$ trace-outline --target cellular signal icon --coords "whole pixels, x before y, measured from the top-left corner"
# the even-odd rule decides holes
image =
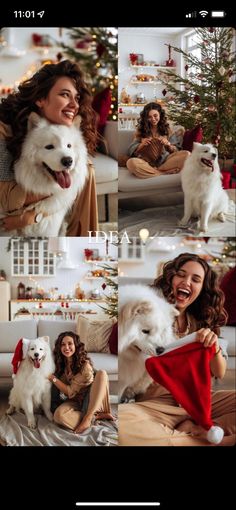
[[[201,10],[203,11],[199,11],[199,13],[202,17],[206,17],[208,13],[208,11],[207,11]]]
[[[184,16],[187,18],[195,18],[197,15],[196,10],[195,12],[189,13],[188,13]]]

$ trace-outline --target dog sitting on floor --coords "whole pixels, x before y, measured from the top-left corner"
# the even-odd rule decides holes
[[[229,199],[227,193],[222,189],[221,175],[218,162],[217,149],[211,144],[201,144],[194,142],[193,146],[193,150],[191,154],[186,160],[183,168],[181,172],[181,179],[184,196],[184,216],[180,221],[180,225],[186,225],[192,216],[200,218],[199,225],[199,230],[203,232],[207,232],[209,219],[216,218],[221,222],[225,222],[225,215],[228,211],[229,205]]]

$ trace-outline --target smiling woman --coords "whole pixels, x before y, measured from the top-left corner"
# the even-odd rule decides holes
[[[95,150],[97,141],[95,114],[91,106],[91,95],[83,79],[82,73],[77,64],[66,60],[56,64],[49,64],[44,66],[28,80],[20,84],[18,92],[10,94],[0,105],[0,158],[1,162],[0,179],[0,210],[6,213],[6,217],[1,220],[2,230],[10,231],[16,229],[21,229],[26,226],[35,223],[37,214],[32,204],[49,197],[45,188],[46,196],[39,193],[36,187],[27,192],[25,187],[15,182],[14,169],[14,164],[21,156],[22,145],[27,133],[29,116],[33,111],[51,123],[70,127],[80,116],[80,128],[89,154],[93,154]],[[66,236],[86,236],[89,231],[97,231],[97,207],[95,185],[94,170],[88,159],[87,166],[87,178],[83,188],[78,194],[70,215],[67,219],[68,224]]]
[[[214,355],[209,361],[209,372],[216,378],[223,378],[226,370],[225,353],[221,347],[219,339],[220,327],[225,325],[227,320],[227,314],[224,308],[224,296],[218,285],[216,273],[211,269],[207,262],[197,255],[189,253],[183,253],[164,265],[163,272],[154,282],[153,289],[160,289],[169,303],[174,303],[179,312],[174,324],[176,336],[180,338],[195,332],[195,342],[200,342],[204,348],[214,347]],[[171,393],[164,386],[155,383],[150,385],[143,395],[139,395],[136,402],[119,406],[119,436],[121,445],[151,446],[150,445],[172,446],[207,445],[206,432],[194,423],[185,409],[179,405]],[[224,438],[221,445],[235,445],[235,390],[229,391],[213,391],[211,398],[211,410],[214,423],[224,429]],[[201,382],[201,376],[196,365],[195,375]],[[176,357],[176,364],[180,359]]]

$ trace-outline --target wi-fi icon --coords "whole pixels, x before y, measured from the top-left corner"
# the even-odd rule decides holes
[[[207,16],[208,12],[209,11],[207,11],[201,10],[203,11],[199,11],[199,14],[203,17]]]

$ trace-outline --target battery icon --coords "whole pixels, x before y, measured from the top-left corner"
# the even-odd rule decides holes
[[[211,11],[211,17],[216,18],[223,18],[225,16],[225,12],[223,11]]]

